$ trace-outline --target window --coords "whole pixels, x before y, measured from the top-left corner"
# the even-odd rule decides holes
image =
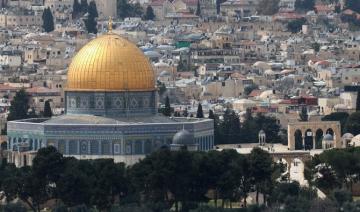
[[[110,142],[105,140],[106,141],[102,141],[101,146],[102,154],[105,155],[109,155],[110,153]]]
[[[65,154],[66,152],[65,153],[66,149],[66,144],[64,140],[59,140],[58,143],[58,149],[60,153]]]
[[[70,155],[74,155],[77,154],[78,150],[77,142],[73,140],[72,140],[70,141],[69,142],[69,153]]]
[[[120,154],[120,144],[114,144],[114,154]]]
[[[135,145],[135,154],[142,154],[142,141],[140,140],[136,140]]]
[[[145,142],[144,148],[145,152],[143,153],[147,154],[151,153],[152,149],[152,143],[150,139],[147,139]]]

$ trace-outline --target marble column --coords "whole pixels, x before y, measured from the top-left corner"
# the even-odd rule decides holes
[[[313,144],[313,149],[316,149],[316,136],[312,136]]]
[[[302,149],[305,150],[305,136],[302,136]]]

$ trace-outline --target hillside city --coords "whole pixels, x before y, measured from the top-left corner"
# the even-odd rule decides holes
[[[264,211],[305,212],[360,211],[360,0],[1,0],[0,19],[0,211],[55,211],[181,212],[257,212]]]

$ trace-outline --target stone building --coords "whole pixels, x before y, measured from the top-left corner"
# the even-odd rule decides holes
[[[175,134],[182,130],[188,131],[192,136],[199,150],[204,151],[212,149],[214,144],[213,130],[213,121],[209,119],[185,118],[166,117],[157,113],[157,90],[155,86],[155,75],[150,63],[141,51],[133,44],[127,40],[110,32],[93,40],[83,47],[73,59],[69,67],[65,92],[65,114],[49,119],[36,119],[20,120],[8,122],[7,132],[8,138],[8,160],[18,166],[31,165],[33,157],[40,148],[48,146],[55,146],[63,155],[83,159],[112,158],[116,162],[124,162],[128,164],[133,164],[150,153],[164,146],[169,147]]]

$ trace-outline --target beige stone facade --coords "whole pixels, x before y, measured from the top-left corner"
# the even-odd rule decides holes
[[[291,150],[314,149],[325,149],[334,147],[337,148],[342,148],[341,139],[340,123],[337,121],[317,121],[315,122],[297,122],[288,124],[288,149]],[[324,141],[324,136],[328,134],[333,136],[333,142]],[[296,134],[299,135],[298,139]]]
[[[0,27],[9,27],[28,26],[41,26],[43,23],[41,15],[24,15],[6,14],[0,14]]]

